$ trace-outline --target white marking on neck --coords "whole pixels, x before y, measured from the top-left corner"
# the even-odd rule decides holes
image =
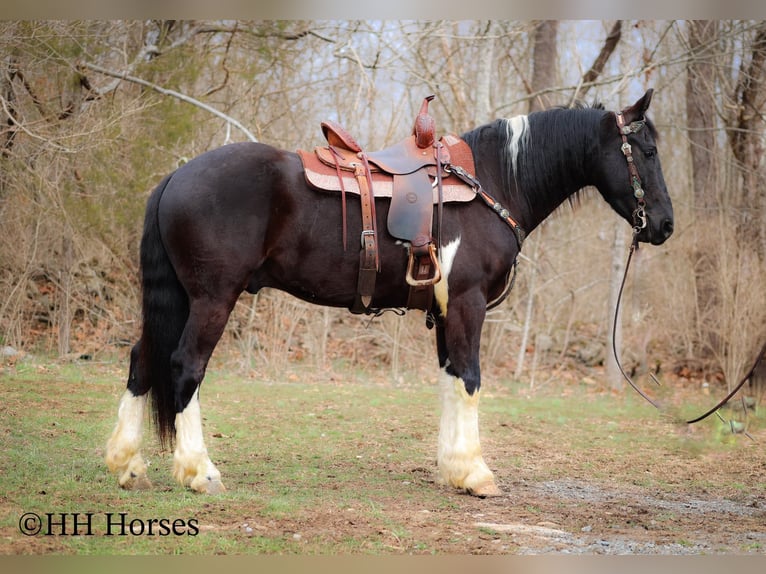
[[[521,147],[527,144],[529,131],[529,123],[528,116],[524,115],[517,115],[507,120],[506,125],[508,132],[509,140],[509,148],[515,179],[517,175],[517,163],[518,157]]]
[[[441,280],[434,285],[434,295],[441,310],[442,316],[446,317],[449,296],[448,289],[449,291],[448,279],[460,242],[459,236],[442,247],[439,251],[439,256],[441,272]]]

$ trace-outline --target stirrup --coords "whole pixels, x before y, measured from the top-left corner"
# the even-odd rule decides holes
[[[407,284],[416,287],[433,285],[437,283],[441,280],[441,275],[440,266],[437,259],[435,247],[433,243],[429,243],[428,248],[428,253],[434,270],[432,276],[422,279],[415,279],[413,272],[415,265],[415,259],[414,248],[411,247],[409,251],[409,257],[406,275],[406,280]]]

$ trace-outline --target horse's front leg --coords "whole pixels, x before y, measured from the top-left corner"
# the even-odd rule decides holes
[[[439,481],[480,497],[497,496],[502,493],[495,483],[493,474],[484,461],[480,446],[478,412],[480,389],[480,372],[479,359],[480,337],[485,314],[485,301],[478,293],[473,296],[450,300],[449,309],[441,324],[436,327],[437,345],[441,370],[440,374],[441,414],[437,455],[438,477]]]

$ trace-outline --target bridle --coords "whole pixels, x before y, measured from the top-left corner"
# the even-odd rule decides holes
[[[634,239],[633,243],[637,244],[637,236],[647,225],[645,195],[640,176],[636,167],[632,153],[632,145],[627,141],[627,136],[632,133],[638,133],[641,129],[645,127],[645,120],[634,121],[627,125],[622,112],[616,112],[616,120],[620,133],[622,141],[621,150],[626,159],[629,173],[631,186],[633,190],[633,194],[636,201],[636,208],[633,213],[633,223]]]
[[[616,341],[616,333],[622,296],[633,254],[638,248],[638,234],[647,227],[645,192],[632,153],[632,147],[627,139],[627,135],[638,133],[646,124],[645,120],[638,120],[626,125],[623,113],[618,111],[615,115],[622,142],[621,150],[626,159],[630,179],[630,183],[637,206],[633,212],[633,236],[625,268],[616,303],[612,333],[612,349],[617,366],[625,379],[636,392],[657,409],[662,408],[640,389],[626,372],[621,363],[618,355]],[[703,420],[714,413],[722,416],[716,412],[732,398],[752,376],[759,362],[763,359],[766,352],[766,345],[764,345],[752,367],[731,392],[715,406],[704,414],[686,422],[692,424]],[[661,384],[651,371],[649,375],[656,384]]]

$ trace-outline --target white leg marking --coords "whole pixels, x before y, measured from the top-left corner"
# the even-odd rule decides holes
[[[434,285],[434,295],[441,310],[442,316],[446,317],[447,313],[448,299],[448,279],[460,242],[460,237],[457,237],[439,250],[440,267],[442,275],[440,281]]]
[[[440,378],[440,387],[442,406],[438,445],[437,462],[440,482],[462,489],[479,496],[490,496],[499,495],[500,491],[495,484],[493,475],[483,460],[479,438],[478,413],[479,391],[472,396],[466,392],[462,380],[442,371]]]
[[[189,486],[192,490],[214,494],[225,490],[221,481],[221,474],[209,459],[203,436],[199,399],[199,389],[197,389],[184,411],[176,415],[175,423],[176,431],[176,447],[174,453],[174,476],[183,486]]]
[[[151,484],[146,476],[147,468],[140,451],[142,436],[143,413],[147,399],[147,394],[140,396],[134,396],[131,391],[126,390],[121,398],[118,413],[118,421],[114,430],[107,443],[106,454],[106,462],[110,471],[118,475],[119,485],[127,489],[142,489],[149,488]]]
[[[517,176],[517,161],[520,149],[526,144],[528,137],[528,131],[529,123],[527,115],[517,115],[507,120],[507,128],[509,131],[510,140],[509,147],[515,179]]]

